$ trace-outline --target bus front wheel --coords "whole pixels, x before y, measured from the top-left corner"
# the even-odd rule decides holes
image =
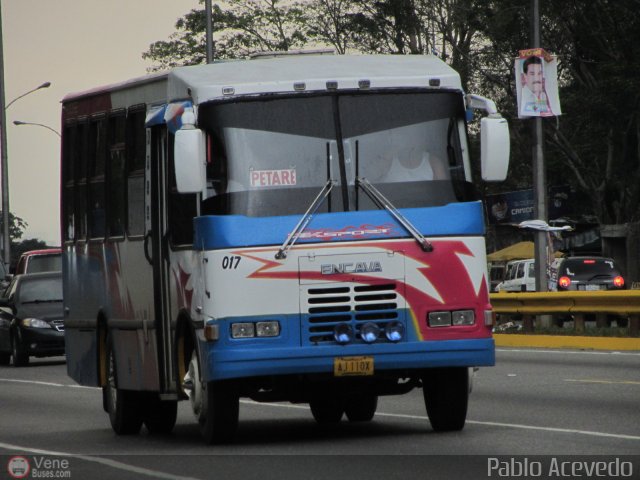
[[[143,421],[140,409],[140,392],[118,389],[116,362],[111,339],[107,341],[106,357],[107,375],[105,386],[103,388],[103,394],[109,417],[112,428],[117,435],[127,435],[136,434],[140,431]]]
[[[462,430],[465,425],[469,392],[469,373],[467,367],[456,367],[454,368],[436,368],[425,370],[422,376],[423,394],[428,417],[433,429],[437,432]]]
[[[193,412],[199,424],[201,434],[206,444],[221,444],[231,442],[237,429],[239,416],[239,395],[234,384],[228,381],[217,381],[205,382],[202,378],[197,352],[193,349],[186,374],[183,380],[183,389],[189,398]]]

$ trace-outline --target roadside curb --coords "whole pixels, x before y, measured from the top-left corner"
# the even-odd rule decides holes
[[[572,336],[533,335],[511,334],[493,334],[496,347],[522,347],[545,348],[565,348],[578,349],[601,350],[619,350],[630,351],[635,350],[640,351],[640,338],[597,337]]]

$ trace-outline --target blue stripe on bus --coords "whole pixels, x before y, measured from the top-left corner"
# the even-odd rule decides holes
[[[312,336],[307,315],[288,315],[248,316],[220,319],[215,322],[219,325],[220,337],[215,343],[203,342],[200,350],[204,356],[205,374],[207,381],[222,379],[267,375],[306,374],[328,372],[333,372],[333,362],[335,357],[374,356],[374,370],[413,369],[450,366],[492,366],[495,362],[495,347],[493,338],[450,340],[419,340],[410,325],[406,325],[407,334],[404,340],[397,343],[382,341],[371,344],[356,342],[345,345],[339,345],[332,341],[321,342],[316,344],[310,342],[308,337]],[[281,324],[280,336],[271,338],[258,338],[230,339],[231,324],[238,322],[256,322],[277,319]]]
[[[266,348],[219,349],[213,344],[206,344],[204,353],[206,381],[257,376],[297,374],[332,373],[336,357],[364,356],[372,356],[374,360],[374,371],[433,368],[434,367],[460,367],[493,366],[495,362],[495,347],[493,338],[427,341],[395,344],[355,345],[347,347],[337,345],[282,348]]]
[[[194,248],[208,250],[214,249],[282,244],[288,235],[295,227],[302,215],[263,217],[250,217],[235,215],[212,215],[199,217],[194,220],[195,236]],[[325,241],[349,241],[357,239],[368,239],[405,238],[410,236],[393,218],[387,211],[381,210],[332,213],[316,214],[303,232],[308,236],[299,239],[298,243]],[[451,204],[439,207],[399,209],[401,213],[425,236],[483,235],[485,232],[482,202],[468,202]],[[309,236],[315,232],[323,238]]]

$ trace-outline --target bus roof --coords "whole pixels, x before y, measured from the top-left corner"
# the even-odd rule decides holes
[[[226,62],[177,68],[168,73],[168,101],[191,98],[195,105],[211,100],[242,95],[291,92],[296,90],[315,91],[327,91],[327,82],[337,82],[337,89],[354,89],[363,88],[363,83],[371,88],[408,87],[435,87],[461,89],[460,76],[443,61],[432,55],[290,55],[278,57]]]
[[[64,105],[64,118],[71,118],[100,111],[129,106],[138,103],[157,105],[188,99],[195,104],[200,104],[211,100],[269,93],[284,93],[296,91],[326,91],[329,87],[327,82],[332,82],[331,88],[343,89],[382,88],[444,88],[462,90],[459,74],[441,60],[433,55],[286,55],[273,57],[215,62],[211,64],[182,67],[178,67],[168,72],[161,72],[66,95],[62,101]]]

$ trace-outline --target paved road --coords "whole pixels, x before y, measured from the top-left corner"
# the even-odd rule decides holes
[[[101,390],[76,386],[67,376],[63,359],[34,359],[27,368],[0,367],[0,479],[5,478],[5,464],[16,454],[27,458],[32,469],[46,470],[43,461],[57,462],[51,470],[62,478],[276,478],[268,473],[278,472],[277,478],[407,478],[419,468],[429,472],[428,478],[456,478],[455,468],[465,468],[486,477],[488,457],[523,458],[538,455],[605,455],[612,458],[640,453],[640,353],[557,351],[498,349],[496,367],[482,369],[476,374],[466,428],[459,433],[435,434],[429,426],[420,390],[404,396],[382,398],[374,421],[365,425],[344,423],[329,428],[315,425],[307,406],[283,404],[259,404],[244,400],[241,405],[241,421],[237,440],[232,446],[203,446],[187,403],[181,402],[177,426],[171,436],[150,436],[145,431],[134,437],[116,437],[110,429],[106,414],[101,410]],[[634,478],[640,478],[640,457],[623,457],[635,462]],[[465,455],[461,457],[444,457],[438,455]]]

